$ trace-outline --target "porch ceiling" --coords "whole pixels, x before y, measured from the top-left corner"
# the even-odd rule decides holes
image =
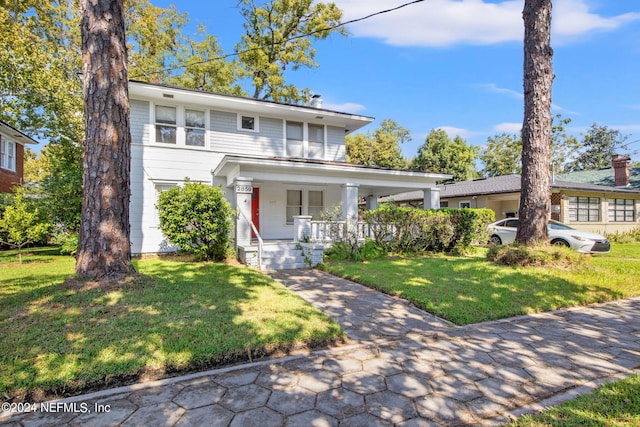
[[[359,194],[364,196],[368,195],[381,196],[409,190],[432,188],[436,186],[436,182],[450,178],[451,175],[405,171],[368,167],[341,162],[332,162],[301,159],[241,157],[237,156],[225,156],[222,162],[212,173],[219,177],[226,177],[227,186],[232,186],[236,177],[251,178],[255,181],[273,182],[288,184],[329,185],[341,185],[347,183],[354,183],[359,185]]]

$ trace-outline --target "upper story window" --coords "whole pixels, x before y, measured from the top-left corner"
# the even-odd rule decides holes
[[[324,126],[322,125],[308,124],[308,158],[323,159],[324,157],[324,147],[325,135]]]
[[[610,222],[635,222],[635,216],[634,199],[610,199],[608,206],[608,218]]]
[[[186,137],[185,141],[186,145],[203,147],[205,144],[205,112],[197,110],[185,109],[185,131]]]
[[[297,122],[292,122],[286,121],[286,155],[290,157],[304,157],[304,128],[303,123]]]
[[[309,124],[298,122],[286,121],[285,131],[286,135],[286,148],[285,152],[287,157],[294,157],[324,159],[325,143],[325,125]]]
[[[157,105],[155,108],[155,116],[156,142],[174,144],[176,144],[177,124],[177,111],[176,107],[163,106]]]
[[[12,141],[3,138],[1,146],[1,159],[0,166],[4,169],[16,172],[16,143]]]
[[[598,222],[600,219],[600,199],[591,197],[569,197],[569,221],[576,222]]]
[[[238,114],[238,130],[257,132],[259,131],[259,117],[251,115],[246,115]]]

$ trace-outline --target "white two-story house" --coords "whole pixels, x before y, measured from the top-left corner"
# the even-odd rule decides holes
[[[185,179],[221,186],[233,208],[238,212],[235,235],[235,244],[243,260],[248,261],[246,254],[269,241],[309,241],[314,220],[320,220],[320,212],[338,207],[345,221],[356,222],[359,202],[366,200],[368,208],[375,208],[378,197],[409,190],[424,190],[425,208],[440,206],[436,181],[446,179],[448,175],[391,170],[345,163],[345,136],[371,123],[373,118],[312,107],[291,105],[132,81],[129,86],[131,110],[132,153],[131,174],[131,208],[130,212],[132,249],[133,254],[156,253],[173,250],[160,230],[156,205],[159,192],[184,183]]]

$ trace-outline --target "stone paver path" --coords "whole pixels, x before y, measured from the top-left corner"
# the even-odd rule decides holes
[[[18,426],[66,425],[243,426],[426,426],[493,425],[514,416],[555,404],[589,390],[606,381],[623,377],[640,369],[640,298],[619,302],[455,328],[403,302],[315,270],[294,270],[273,275],[340,322],[355,344],[347,347],[213,371],[89,394],[56,402],[58,412],[16,414],[0,414],[0,423]]]

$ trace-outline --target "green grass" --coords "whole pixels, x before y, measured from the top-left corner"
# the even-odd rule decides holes
[[[486,251],[480,250],[474,256],[464,257],[429,256],[419,257],[391,257],[360,263],[330,261],[325,264],[325,269],[333,274],[350,279],[390,294],[397,295],[436,315],[460,325],[498,319],[580,305],[602,302],[640,295],[640,282],[631,278],[640,277],[640,244],[615,245],[610,255],[605,257],[595,256],[590,259],[586,268],[575,270],[547,268],[518,268],[497,266],[485,260]]]
[[[634,375],[626,379],[605,385],[591,393],[577,398],[539,414],[523,416],[517,420],[505,425],[509,427],[583,427],[587,426],[600,427],[635,427],[640,425],[640,376]]]
[[[66,279],[73,274],[74,258],[57,255],[56,249],[39,249],[24,257],[25,262],[19,264],[14,251],[0,252],[0,394],[17,399],[37,399],[52,395],[62,395],[149,378],[160,378],[175,372],[187,372],[255,358],[300,347],[324,345],[344,337],[339,325],[270,278],[256,271],[223,264],[186,262],[170,258],[136,260],[135,265],[140,276],[120,286],[105,289]]]

